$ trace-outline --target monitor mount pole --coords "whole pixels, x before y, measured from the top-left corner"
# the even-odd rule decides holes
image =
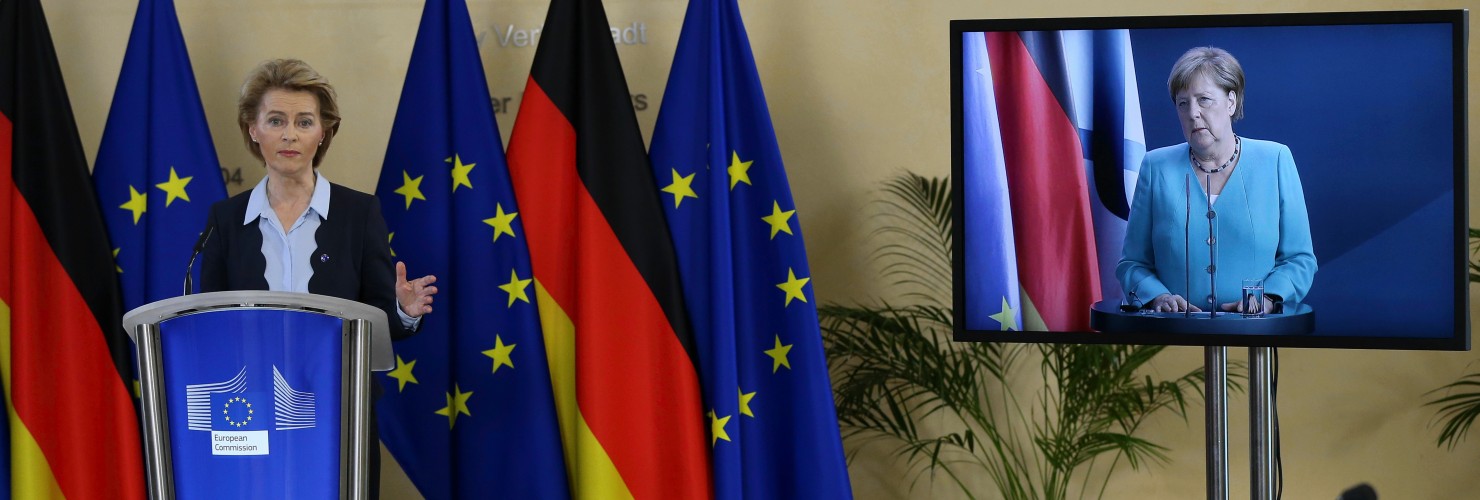
[[[1274,468],[1272,442],[1274,410],[1275,406],[1272,381],[1272,360],[1274,347],[1249,347],[1249,353],[1251,362],[1250,387],[1250,404],[1251,498],[1255,500],[1271,500],[1275,499],[1273,482]]]
[[[1274,347],[1250,347],[1250,433],[1251,499],[1256,500],[1274,500],[1274,467],[1272,442],[1274,407],[1272,384],[1272,359]],[[1223,346],[1207,346],[1205,350],[1206,446],[1206,463],[1207,499],[1212,500],[1228,500],[1228,492],[1227,373],[1227,348]]]
[[[1227,399],[1227,346],[1206,346],[1205,351],[1205,402],[1206,424],[1206,483],[1208,500],[1228,500]]]

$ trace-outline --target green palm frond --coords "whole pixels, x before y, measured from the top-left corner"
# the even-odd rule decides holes
[[[1459,380],[1429,392],[1425,395],[1441,394],[1441,396],[1427,403],[1426,406],[1439,406],[1435,418],[1443,420],[1443,427],[1436,444],[1451,450],[1464,440],[1475,421],[1480,415],[1480,373],[1471,373],[1464,376]]]
[[[951,214],[952,210],[951,185],[948,178],[927,178],[907,172],[884,183],[883,192],[888,196],[877,201],[879,211],[878,215],[883,224],[870,235],[881,242],[872,252],[872,257],[883,264],[881,273],[894,284],[908,288],[906,297],[931,300],[938,304],[945,303],[940,293],[951,289],[952,281],[951,256],[952,237]]]

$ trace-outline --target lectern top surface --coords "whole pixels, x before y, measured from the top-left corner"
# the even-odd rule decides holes
[[[383,311],[367,304],[328,296],[304,293],[268,291],[227,291],[194,294],[167,299],[140,306],[124,315],[123,324],[131,339],[137,342],[135,328],[143,324],[156,324],[175,317],[223,309],[264,308],[297,310],[328,315],[348,320],[361,319],[371,322],[371,370],[384,371],[395,367],[386,315]]]

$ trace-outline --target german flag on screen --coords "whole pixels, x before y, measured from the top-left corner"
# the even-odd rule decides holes
[[[1027,329],[1045,329],[1055,331],[1089,331],[1089,307],[1102,296],[1088,186],[1079,131],[1054,84],[1063,80],[1063,69],[1048,63],[1056,59],[1037,56],[1016,32],[990,32],[985,37],[995,95],[1001,150],[1006,171],[1007,192],[1011,193],[1011,214],[1018,278],[1027,302],[1022,306]]]
[[[604,10],[597,0],[554,0],[549,10],[507,152],[515,193],[524,219],[567,459],[576,498],[710,498],[707,440],[691,332],[684,307],[674,250]]]
[[[37,0],[0,0],[0,370],[8,411],[3,435],[8,465],[0,473],[8,483],[5,491],[16,498],[143,498],[145,489],[138,425],[126,380],[131,380],[127,340],[122,332],[119,290],[105,231],[44,15]]]

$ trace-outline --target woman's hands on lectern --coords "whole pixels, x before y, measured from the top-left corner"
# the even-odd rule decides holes
[[[1168,293],[1163,293],[1150,301],[1144,308],[1157,312],[1201,312],[1201,309],[1193,305],[1181,296]]]

